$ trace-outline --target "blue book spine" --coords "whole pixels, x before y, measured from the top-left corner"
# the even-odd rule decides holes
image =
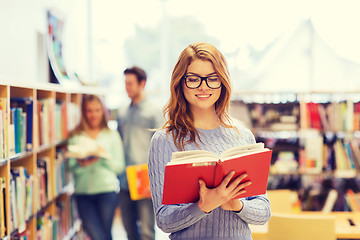
[[[27,97],[23,98],[21,97],[11,98],[11,104],[15,107],[19,108],[18,107],[22,108],[24,113],[26,113],[26,145],[24,146],[27,151],[31,151],[33,147],[33,100],[31,97]]]
[[[22,112],[22,108],[16,108],[16,117],[15,134],[16,136],[15,141],[15,145],[16,153],[20,153],[22,151],[21,138],[22,133],[21,128],[22,130],[21,124]]]
[[[30,151],[32,150],[33,146],[33,101],[31,100],[29,100],[27,106],[27,144],[26,149]]]
[[[20,151],[20,149],[18,143],[18,137],[19,131],[20,129],[18,128],[17,117],[18,113],[17,108],[12,108],[11,111],[13,115],[12,117],[13,121],[14,129],[14,137],[15,149],[15,153],[19,153]]]

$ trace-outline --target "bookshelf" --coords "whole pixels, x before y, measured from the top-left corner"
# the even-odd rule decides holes
[[[80,107],[82,94],[90,93],[98,94],[99,90],[90,88],[72,89],[67,89],[55,84],[32,84],[21,82],[0,81],[0,221],[0,239],[24,238],[29,239],[72,239],[81,229],[77,215],[72,194],[73,190],[71,178],[65,170],[65,161],[64,154],[67,142],[68,132],[75,127],[80,118]]]
[[[269,189],[287,188],[298,191],[300,198],[303,202],[303,210],[320,210],[330,189],[336,189],[339,193],[333,210],[342,211],[350,211],[354,208],[347,202],[349,189],[355,191],[355,197],[360,198],[360,173],[360,90],[352,92],[306,92],[292,93],[282,92],[278,93],[272,92],[247,92],[235,94],[231,108],[232,115],[241,120],[252,130],[257,140],[265,143],[267,147],[273,149],[273,155],[269,181]],[[313,207],[311,197],[317,206]]]

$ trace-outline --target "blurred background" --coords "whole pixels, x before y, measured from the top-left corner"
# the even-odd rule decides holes
[[[111,108],[116,108],[127,99],[123,81],[123,69],[137,64],[148,72],[147,90],[153,98],[158,100],[159,105],[164,105],[169,95],[169,83],[172,70],[181,51],[189,44],[196,41],[204,41],[212,43],[224,54],[227,60],[234,88],[234,98],[244,92],[254,92],[269,91],[275,92],[350,91],[360,88],[360,34],[358,30],[360,19],[358,11],[360,4],[358,0],[326,1],[282,0],[260,1],[227,0],[222,2],[209,0],[149,0],[145,1],[93,0],[12,0],[0,0],[0,79],[39,82],[59,81],[62,85],[75,86],[81,84],[104,87],[111,90],[107,96],[107,105]],[[54,72],[57,77],[50,77]]]
[[[21,0],[0,0],[0,82],[5,81],[36,84],[55,83],[80,92],[82,85],[92,86],[105,96],[106,104],[115,115],[116,109],[129,101],[125,88],[123,70],[136,64],[148,73],[146,89],[148,96],[160,106],[164,106],[169,98],[169,84],[172,70],[182,50],[193,42],[204,41],[213,44],[224,54],[228,64],[233,86],[232,103],[232,116],[241,120],[252,130],[258,142],[263,142],[274,151],[267,190],[285,189],[297,193],[295,197],[280,197],[278,201],[282,211],[284,198],[290,199],[289,209],[297,211],[360,211],[360,205],[354,207],[348,197],[355,192],[360,203],[360,23],[360,0],[215,0]],[[114,228],[114,236],[124,240],[125,232],[120,228]],[[161,240],[168,236],[159,232]],[[117,216],[117,226],[121,225]]]

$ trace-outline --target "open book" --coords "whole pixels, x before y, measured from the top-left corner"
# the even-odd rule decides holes
[[[77,143],[75,144],[68,145],[68,150],[66,154],[67,159],[68,158],[74,158],[81,159],[84,161],[93,157],[98,157],[102,158],[111,159],[110,155],[105,152],[102,147],[101,147],[97,144],[95,140],[85,136],[79,136]]]
[[[263,194],[266,192],[270,164],[271,160],[272,150],[265,148],[263,143],[256,143],[237,147],[229,149],[223,152],[220,157],[213,153],[202,150],[185,151],[173,153],[171,161],[165,166],[165,172],[163,194],[162,204],[170,204],[191,203],[199,200],[199,179],[203,179],[208,188],[213,188],[218,186],[229,172],[233,170],[236,172],[233,179],[246,172],[247,176],[242,182],[252,181],[252,184],[244,188],[247,192],[239,196],[240,198]]]

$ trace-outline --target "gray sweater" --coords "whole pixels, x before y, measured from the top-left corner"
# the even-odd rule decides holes
[[[271,214],[269,201],[266,194],[248,198],[241,199],[244,203],[243,209],[238,213],[224,210],[219,207],[207,214],[200,210],[197,203],[170,205],[161,205],[162,199],[164,172],[165,166],[171,159],[172,152],[178,151],[174,144],[171,134],[167,135],[165,130],[159,130],[154,135],[152,139],[149,154],[149,173],[151,190],[157,225],[163,232],[170,233],[170,239],[205,239],[209,240],[216,239],[228,240],[232,239],[245,240],[251,239],[251,231],[247,224],[253,224],[258,225],[265,224],[269,219]],[[250,130],[241,126],[237,126],[239,133],[233,129],[220,126],[212,130],[207,130],[199,129],[201,141],[197,142],[202,150],[206,150],[219,155],[226,149],[237,146],[255,143],[255,139]],[[185,145],[185,150],[194,150],[199,149],[194,143]]]

